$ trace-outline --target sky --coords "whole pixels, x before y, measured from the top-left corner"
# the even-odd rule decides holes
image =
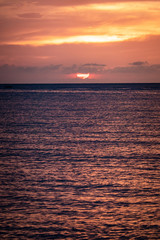
[[[0,83],[127,83],[134,82],[160,82],[160,1],[149,1],[143,0],[139,1],[127,0],[55,0],[0,0]]]

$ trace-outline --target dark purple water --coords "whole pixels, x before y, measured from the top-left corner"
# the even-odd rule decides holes
[[[151,240],[160,239],[160,124],[160,90],[153,88],[134,88],[127,86],[114,89],[101,88],[95,89],[86,88],[38,89],[8,88],[0,90],[0,122],[1,160],[0,177],[1,181],[0,200],[1,207],[0,222],[0,239],[68,239],[84,239]]]

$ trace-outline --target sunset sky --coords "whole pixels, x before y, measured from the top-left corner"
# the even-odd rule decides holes
[[[43,83],[98,82],[96,83],[104,82],[108,83],[121,82],[160,82],[160,1],[147,1],[111,0],[107,1],[103,0],[0,0],[0,83]],[[77,77],[77,73],[81,74],[85,73],[87,77]]]

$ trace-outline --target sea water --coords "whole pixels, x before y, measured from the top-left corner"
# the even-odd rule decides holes
[[[160,239],[160,145],[160,86],[140,85],[125,85],[28,85],[6,86],[0,89],[0,126],[1,156],[0,178],[1,182],[0,199],[1,208],[0,221],[0,239],[69,239],[84,239],[151,240]]]

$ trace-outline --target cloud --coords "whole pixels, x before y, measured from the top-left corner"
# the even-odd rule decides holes
[[[107,69],[102,77],[104,80],[107,79],[111,82],[131,83],[160,83],[160,64],[155,64],[149,65],[149,64],[147,65],[139,65],[133,66],[135,65],[130,66],[116,67],[108,69]]]
[[[122,42],[101,44],[73,44],[51,45],[37,46],[37,47],[25,45],[24,46],[14,45],[0,45],[0,65],[7,64],[11,65],[13,64],[19,66],[42,66],[54,64],[62,64],[65,66],[72,66],[74,62],[78,66],[95,63],[100,64],[106,64],[108,68],[113,68],[117,66],[137,67],[133,65],[128,65],[128,63],[136,62],[142,59],[143,62],[147,61],[151,63],[158,64],[160,63],[160,55],[158,54],[160,51],[160,36],[155,36],[153,37],[147,38],[142,41],[135,40]]]
[[[70,0],[44,0],[46,1],[42,0],[25,0],[28,2],[32,2],[39,5],[43,5],[60,6],[69,6],[80,5],[97,4],[106,4],[106,2],[109,3],[116,3],[131,2],[135,2],[135,0],[107,0],[109,1],[103,0],[74,0],[76,1]],[[140,0],[137,2],[146,2],[149,0]]]
[[[56,72],[68,74],[80,72],[84,73],[88,72],[93,73],[120,73],[147,73],[160,72],[160,64],[144,65],[139,65],[127,66],[110,68],[106,69],[104,64],[99,64],[95,63],[93,64],[84,64],[80,65],[74,64],[70,66],[66,66],[62,64],[52,65],[54,64],[43,66],[18,66],[5,64],[0,66],[0,73],[5,73],[20,72],[25,74],[26,73],[40,73],[45,72],[49,73],[52,72]]]
[[[68,44],[56,45],[32,46],[26,45],[22,46],[16,45],[0,45],[0,65],[7,64],[11,65],[13,64],[19,66],[29,66],[27,65],[36,66],[41,66],[55,64],[62,64],[65,66],[72,66],[74,62],[78,66],[95,63],[100,64],[106,64],[108,68],[112,68],[118,66],[126,66],[130,63],[136,62],[142,59],[143,62],[147,61],[151,63],[160,63],[160,55],[158,54],[160,51],[160,36],[155,36],[153,37],[147,38],[141,41],[134,40],[130,41],[112,43],[98,44]],[[136,67],[135,65],[128,65],[131,66]]]
[[[81,65],[84,67],[105,67],[107,65],[103,64],[91,63],[88,63],[86,64]]]
[[[101,74],[104,70],[106,66],[105,64],[92,63],[88,63],[86,64],[78,65],[74,64],[68,67],[64,67],[63,70],[63,72],[68,74],[73,73],[81,72],[82,73],[96,73],[101,72]]]
[[[61,64],[56,65],[50,64],[52,65],[40,66],[18,66],[5,64],[5,65],[0,66],[0,73],[1,75],[12,76],[13,74],[17,74],[17,75],[21,74],[25,76],[26,74],[33,75],[31,74],[36,74],[37,76],[41,74],[50,74],[54,73],[67,74],[71,74],[79,72],[86,73],[86,72],[93,73],[102,73],[104,70],[105,65],[103,64],[99,64],[93,63],[95,64],[86,64],[78,65],[74,64],[70,66],[65,66]]]
[[[51,65],[38,67],[36,66],[21,66],[9,65],[5,64],[7,65],[0,66],[0,82],[3,83],[49,83],[54,83],[55,81],[59,81],[61,78],[62,80],[64,79],[64,75],[61,70],[62,66],[61,64],[57,65]]]
[[[86,72],[93,73],[103,72],[106,66],[105,64],[90,63],[86,63],[88,64],[84,64],[80,66],[79,67],[79,72],[86,73]]]
[[[21,66],[9,65],[5,64],[7,65],[0,66],[0,81],[7,81],[7,80],[15,82],[16,81],[23,81],[27,82],[26,81],[30,82],[31,81],[35,82],[40,80],[40,79],[45,82],[45,80],[54,78],[54,75],[58,74],[62,71],[60,70],[62,66],[63,65],[51,65],[39,67],[35,66]]]
[[[128,64],[130,65],[137,66],[145,65],[149,63],[146,61],[142,62],[144,61],[138,61],[134,62]]]
[[[106,2],[106,0],[75,0],[77,1],[69,0],[35,0],[23,0],[23,5],[24,3],[31,4],[51,6],[71,6],[80,5],[97,4],[105,4]],[[20,4],[22,4],[22,1],[20,0],[1,0],[0,6],[10,6]],[[108,0],[107,3],[114,3],[129,2],[133,2],[136,0]],[[139,2],[146,2],[149,0],[139,0]]]
[[[0,66],[0,79],[1,83],[60,83],[64,83],[77,82],[76,73],[78,72],[87,73],[91,74],[92,78],[87,81],[92,82],[111,82],[109,83],[116,82],[146,82],[160,82],[159,75],[160,77],[160,64],[146,65],[129,66],[109,68],[107,69],[96,67],[104,64],[93,64],[97,66],[89,68],[83,67],[87,64],[78,65],[74,64],[70,66],[66,66],[61,64],[57,65],[48,65],[39,67],[35,66],[25,66],[6,65]]]
[[[32,19],[36,18],[40,18],[43,16],[39,13],[25,13],[23,14],[18,14],[18,17],[23,18],[28,18],[26,19],[30,18],[34,18]]]
[[[5,64],[5,65],[0,66],[0,72],[9,72],[11,71],[20,72],[18,71],[22,72],[26,73],[27,72],[31,72],[29,73],[36,72],[51,71],[56,71],[60,69],[62,66],[62,64],[56,65],[50,65],[38,67],[39,66],[18,66]]]
[[[1,9],[0,23],[1,35],[1,43],[4,44],[34,45],[57,44],[57,42],[61,44],[68,42],[94,42],[121,41],[127,39],[144,36],[150,34],[159,34],[159,21],[160,19],[156,1],[152,4],[150,2],[141,4],[141,1],[137,1],[136,6],[133,2],[129,3],[118,4],[122,1],[117,1],[117,4],[109,4],[114,1],[83,1],[78,0],[74,1],[73,0],[51,1],[31,0],[17,1],[19,0],[10,1],[6,0],[6,6]],[[87,3],[95,3],[97,4],[88,6]],[[153,5],[154,10],[150,9]],[[104,2],[104,6],[100,4]]]
[[[128,67],[128,66],[121,67],[117,67],[110,69],[107,70],[107,72],[114,73],[132,74],[141,74],[156,73],[160,73],[160,64],[146,65],[140,64],[136,64],[138,65],[133,65]]]

